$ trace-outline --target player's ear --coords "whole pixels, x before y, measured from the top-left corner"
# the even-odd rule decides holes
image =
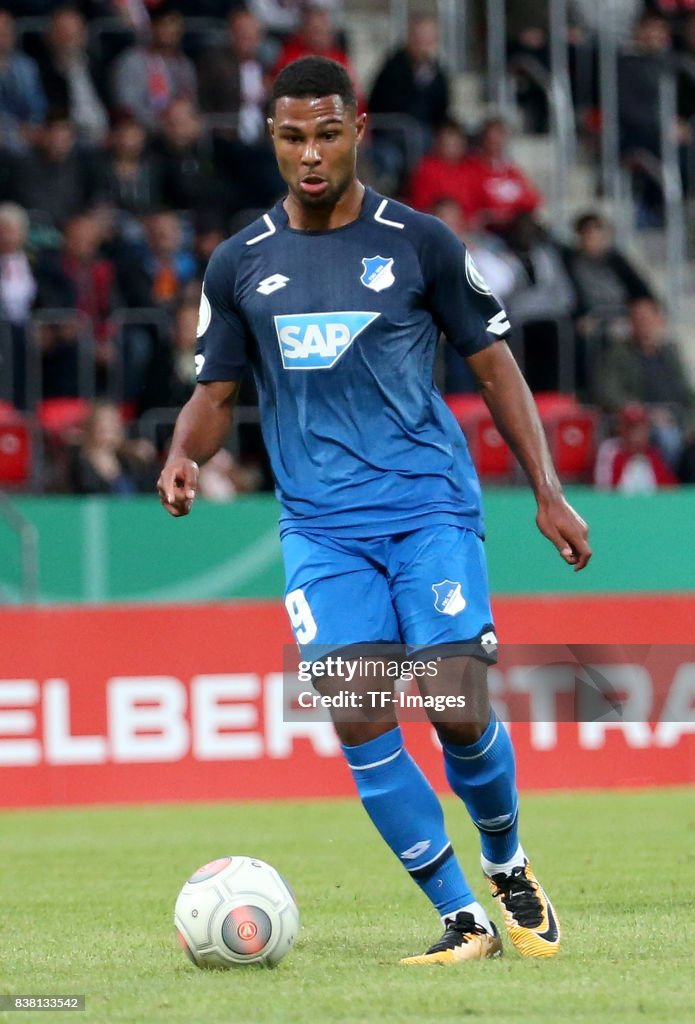
[[[356,133],[356,142],[359,144],[364,136],[366,128],[367,116],[365,112],[356,117],[355,121]]]
[[[272,139],[274,138],[274,119],[271,117],[267,117],[266,121],[266,125],[269,137]]]

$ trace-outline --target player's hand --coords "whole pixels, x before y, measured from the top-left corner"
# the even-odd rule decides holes
[[[198,484],[199,468],[197,463],[187,458],[179,458],[167,464],[160,475],[157,485],[157,489],[163,506],[172,516],[177,517],[187,515],[191,510]]]
[[[578,571],[586,566],[592,554],[588,539],[588,526],[561,494],[551,499],[539,501],[536,523],[539,529],[556,547],[564,560]]]

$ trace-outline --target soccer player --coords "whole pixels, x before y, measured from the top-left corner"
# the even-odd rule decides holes
[[[345,69],[326,58],[307,57],[288,65],[275,80],[269,129],[288,195],[257,221],[218,246],[208,265],[199,309],[196,391],[180,413],[158,489],[164,508],[175,517],[189,513],[195,496],[199,466],[226,441],[244,367],[250,363],[257,381],[263,430],[282,508],[280,531],[287,580],[286,607],[301,651],[339,651],[357,644],[402,643],[420,659],[439,656],[437,678],[427,681],[428,692],[470,694],[476,716],[432,718],[442,744],[448,780],[480,832],[483,872],[500,907],[512,942],[523,956],[548,957],[559,951],[560,929],[553,907],[532,871],[519,838],[514,756],[509,734],[490,709],[485,671],[496,645],[483,550],[479,484],[461,431],[432,382],[432,368],[440,332],[467,360],[496,423],[524,468],[538,503],[537,526],[570,565],[582,570],[591,556],[586,525],[564,499],[531,395],[504,339],[510,324],[462,245],[443,223],[365,188],[356,177],[356,152],[366,127]],[[501,938],[472,891],[449,842],[438,797],[405,748],[395,713],[334,723],[363,804],[382,837],[440,914],[445,933],[427,952],[404,959],[407,964],[455,963],[500,956]]]

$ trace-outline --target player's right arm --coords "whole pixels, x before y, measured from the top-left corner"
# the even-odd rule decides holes
[[[193,394],[178,416],[169,455],[158,481],[157,488],[163,507],[175,518],[189,513],[197,490],[199,465],[213,456],[223,445],[229,433],[240,384],[234,381],[222,381],[197,384]]]
[[[224,444],[228,435],[246,361],[247,329],[236,303],[235,283],[239,254],[243,249],[233,238],[219,246],[212,256],[206,272],[201,298],[195,361],[198,382],[193,394],[178,416],[168,458],[157,485],[158,492],[164,508],[173,516],[180,517],[190,512],[197,488],[199,464],[211,458]]]

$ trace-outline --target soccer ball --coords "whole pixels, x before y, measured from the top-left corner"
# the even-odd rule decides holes
[[[270,967],[275,966],[288,953],[296,938],[299,927],[299,911],[290,887],[274,867],[258,859],[244,856],[226,856],[203,865],[186,881],[176,901],[174,918],[180,944],[193,963],[202,968],[227,968],[249,964],[260,964]]]

